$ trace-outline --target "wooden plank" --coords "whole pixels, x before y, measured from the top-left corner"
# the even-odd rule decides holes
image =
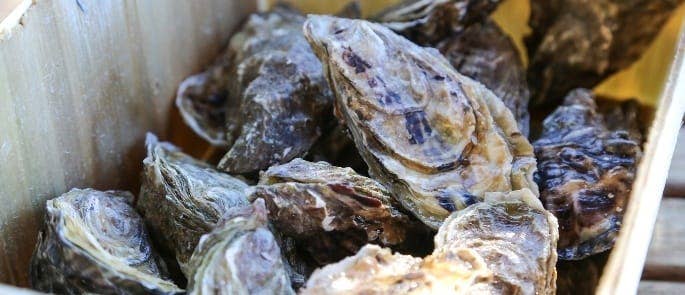
[[[642,277],[649,280],[672,280],[685,281],[685,199],[681,198],[664,198],[658,215]]]
[[[34,246],[45,200],[58,195],[73,187],[114,188],[136,190],[144,150],[142,146],[145,132],[153,131],[168,139],[168,123],[177,86],[182,79],[204,67],[225,45],[233,29],[243,18],[246,12],[256,9],[254,1],[196,0],[131,0],[109,1],[87,0],[25,0],[14,21],[2,23],[0,43],[0,204],[0,282],[26,286],[28,261]]]
[[[674,153],[670,168],[669,175],[664,193],[667,196],[685,197],[685,128],[681,128],[678,141],[678,144]]]
[[[7,17],[12,10],[17,7],[17,5],[22,1],[20,0],[2,0],[4,1],[0,1],[0,23],[6,17]]]
[[[622,229],[604,271],[597,290],[597,294],[632,294],[636,292],[642,272],[649,245],[649,238],[652,233],[668,172],[668,164],[671,160],[685,109],[685,72],[683,64],[685,57],[685,38],[680,30],[676,59],[671,67],[668,81],[663,91],[645,146],[644,155],[639,166],[629,204],[626,209],[622,224]],[[678,21],[683,22],[681,17]]]
[[[641,281],[638,288],[638,294],[643,295],[659,295],[682,294],[685,290],[685,283],[672,282],[662,281]]]

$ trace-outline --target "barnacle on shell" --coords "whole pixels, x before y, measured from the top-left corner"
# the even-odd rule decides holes
[[[184,291],[166,278],[166,268],[151,246],[143,220],[135,211],[131,205],[134,196],[129,193],[121,191],[98,191],[91,189],[73,189],[61,196],[47,202],[45,225],[38,237],[38,243],[31,260],[30,269],[31,286],[41,291],[68,294],[96,293],[105,294],[179,294]]]

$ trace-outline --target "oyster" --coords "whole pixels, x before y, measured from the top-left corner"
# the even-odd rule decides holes
[[[325,133],[310,151],[306,159],[315,162],[323,161],[339,167],[349,167],[358,173],[364,175],[368,175],[368,167],[357,150],[353,140],[350,137],[346,129],[345,125],[339,124],[334,129],[327,133]]]
[[[557,295],[563,295],[588,294],[596,294],[596,288],[602,275],[602,271],[610,253],[606,252],[601,254],[596,255],[580,260],[562,260],[558,262],[557,267],[558,274],[557,285]]]
[[[532,0],[530,25],[534,32],[526,41],[531,61],[528,74],[534,103],[553,103],[561,101],[570,90],[578,87],[591,88],[610,75],[628,66],[638,59],[656,36],[662,26],[683,0],[638,0],[634,1],[614,0]]]
[[[251,205],[231,208],[213,231],[203,236],[190,261],[190,265],[193,272],[189,279],[188,294],[294,294],[290,284],[277,242],[267,226],[267,212],[263,200],[258,199]]]
[[[406,0],[388,9],[377,16],[375,20],[421,45],[429,45],[437,42],[456,33],[460,33],[470,24],[479,22],[487,17],[499,4],[500,0]]]
[[[483,85],[456,72],[445,58],[433,49],[419,47],[383,26],[360,20],[351,20],[325,16],[310,16],[304,27],[306,37],[326,68],[327,77],[336,94],[336,116],[346,123],[361,154],[368,166],[372,176],[388,187],[404,206],[426,224],[437,229],[451,211],[458,210],[481,200],[485,192],[503,192],[525,188],[537,193],[537,187],[532,176],[536,168],[532,146],[520,132],[512,114],[494,94]]]
[[[541,198],[546,208],[559,218],[560,239],[558,247],[560,259],[580,259],[610,249],[619,231],[624,209],[631,190],[637,164],[641,156],[640,140],[631,136],[636,131],[620,130],[609,130],[602,115],[598,111],[590,90],[578,89],[571,92],[565,99],[564,104],[555,110],[544,122],[544,129],[540,139],[534,143],[537,157],[539,161],[537,178],[541,191]]]
[[[189,272],[187,264],[201,236],[212,230],[218,221],[229,208],[249,204],[244,190],[249,187],[243,181],[220,172],[209,166],[181,152],[178,148],[167,142],[159,142],[156,136],[148,134],[146,139],[147,155],[143,162],[142,184],[139,198],[136,205],[150,228],[154,238],[162,245],[166,245],[175,256],[183,272],[188,276]]]
[[[130,193],[121,191],[98,191],[90,189],[73,189],[61,196],[47,202],[45,226],[38,236],[38,243],[31,260],[30,273],[32,287],[41,291],[65,294],[80,294],[88,292],[106,294],[135,294],[140,293],[175,294],[183,292],[174,283],[165,279],[165,266],[153,251],[143,221],[131,206],[133,197]]]
[[[321,65],[305,40],[301,28],[305,18],[294,10],[283,6],[278,6],[270,12],[252,15],[237,33],[231,38],[227,51],[221,59],[206,72],[189,78],[180,86],[176,102],[185,120],[196,132],[215,144],[228,146],[229,150],[219,164],[219,168],[231,173],[252,173],[276,164],[283,163],[305,154],[320,135],[320,123],[325,120],[325,112],[331,108],[332,94],[323,76]]]
[[[279,233],[295,238],[298,243],[298,247],[306,251],[319,266],[333,262],[355,253],[366,243],[371,243],[402,248],[408,241],[417,242],[422,239],[429,242],[428,233],[424,227],[397,209],[388,191],[374,180],[356,174],[352,169],[335,167],[325,162],[312,163],[298,158],[286,164],[272,167],[261,174],[260,185],[256,186],[250,198],[264,198],[269,209],[270,219]]]
[[[354,0],[345,5],[341,10],[336,13],[336,16],[341,17],[348,18],[357,19],[362,17],[362,14],[361,5],[358,0]]]
[[[435,47],[446,57],[458,72],[475,80],[482,83],[496,94],[513,113],[522,133],[527,136],[529,132],[529,126],[530,116],[528,110],[528,102],[530,95],[526,78],[526,73],[517,48],[509,36],[493,21],[487,18],[481,22],[472,24],[461,33],[442,40]]]
[[[452,214],[440,228],[435,238],[435,251],[424,259],[393,253],[377,246],[368,245],[361,249],[356,255],[314,271],[302,294],[453,294],[485,293],[490,294],[554,294],[556,274],[555,268],[556,258],[557,226],[555,218],[543,208],[538,199],[528,189],[514,192],[488,194],[485,201]]]

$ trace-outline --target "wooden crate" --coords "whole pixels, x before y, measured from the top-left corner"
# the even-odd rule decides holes
[[[177,85],[184,77],[203,69],[225,45],[231,32],[247,13],[268,6],[270,1],[231,0],[45,0],[41,1],[23,0],[0,24],[0,203],[0,283],[27,287],[27,266],[43,216],[44,202],[74,187],[115,188],[136,191],[144,151],[142,145],[145,131],[153,131],[195,155],[201,154],[207,145],[184,126],[172,104]],[[685,104],[685,45],[680,33],[683,11],[683,6],[640,62],[598,87],[598,92],[637,97],[657,107],[631,199],[619,239],[606,267],[598,292],[604,294],[634,294],[638,284]],[[521,35],[526,32],[527,0],[507,0],[494,15],[521,46]],[[295,1],[311,11],[331,10],[343,4],[317,0]],[[365,9],[375,11],[390,1],[370,1],[362,1]],[[0,285],[0,293],[12,293],[10,287]]]

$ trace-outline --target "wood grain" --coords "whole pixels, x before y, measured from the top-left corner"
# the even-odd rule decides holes
[[[685,38],[680,30],[679,35],[678,48],[668,76],[668,80],[663,89],[644,149],[644,155],[639,165],[630,199],[622,223],[622,227],[613,250],[605,268],[597,290],[597,294],[632,294],[637,290],[649,245],[649,241],[656,219],[661,198],[668,173],[668,169],[673,153],[685,109],[685,72],[683,64],[685,57]]]
[[[119,1],[75,0],[52,0],[34,2],[0,45],[0,203],[0,282],[27,286],[27,267],[41,220],[45,200],[59,195],[72,187],[118,188],[136,191],[143,151],[142,145],[145,132],[153,131],[167,138],[173,99],[178,83],[210,62],[227,41],[234,26],[241,21],[247,11],[256,10],[254,1],[203,0],[199,1],[171,0]]]
[[[685,283],[672,282],[652,281],[641,281],[637,293],[641,295],[660,295],[683,294],[685,291]]]
[[[0,23],[15,7],[16,9],[17,5],[22,1],[20,0],[2,0],[4,1],[0,1]]]
[[[654,230],[642,277],[648,280],[662,280],[685,281],[685,199],[681,198],[663,198]],[[685,150],[685,145],[679,145],[679,150]]]
[[[679,142],[678,146],[675,151],[673,157],[670,167],[669,177],[668,177],[664,194],[667,196],[680,197],[685,198],[685,128],[681,128],[679,138]]]

